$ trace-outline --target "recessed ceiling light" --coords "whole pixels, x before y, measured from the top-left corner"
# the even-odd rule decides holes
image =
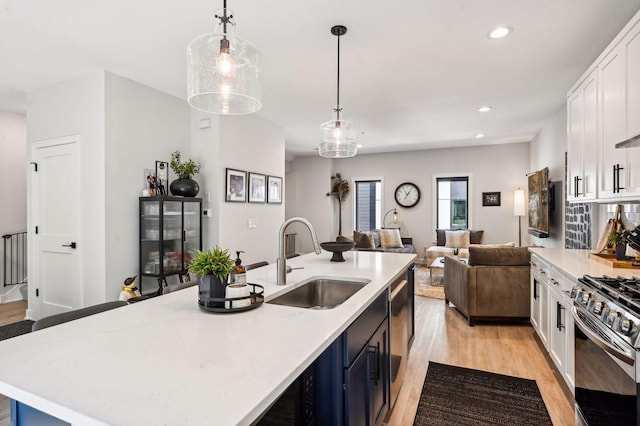
[[[487,112],[491,110],[494,107],[486,105],[488,106],[482,106],[479,108],[478,109],[479,112]]]
[[[492,39],[497,39],[502,38],[510,34],[513,30],[513,28],[509,27],[497,27],[495,28],[489,32],[488,37]]]
[[[484,136],[484,134],[482,133],[477,133],[476,135],[475,133],[475,138],[483,138]]]
[[[363,146],[362,144],[357,144],[357,148],[359,149],[364,147]]]

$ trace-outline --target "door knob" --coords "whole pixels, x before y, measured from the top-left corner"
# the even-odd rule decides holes
[[[73,249],[76,249],[77,245],[76,242],[71,242],[71,243],[66,245],[62,245],[62,247],[69,247]]]

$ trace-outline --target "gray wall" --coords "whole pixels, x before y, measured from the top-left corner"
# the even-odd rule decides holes
[[[562,197],[556,197],[556,212],[560,212],[558,217],[563,218],[565,209],[565,201],[566,197],[564,193],[565,183],[565,153],[567,149],[567,121],[566,106],[563,106],[547,123],[530,144],[530,165],[529,172],[533,172],[541,169],[545,167],[549,167],[549,177],[551,181],[557,181],[561,182],[559,186],[563,195]],[[541,238],[531,237],[533,244],[544,247],[563,248],[565,244],[565,239],[564,220],[561,219],[556,222],[558,225],[550,228],[550,238]]]
[[[337,172],[352,183],[354,178],[383,178],[383,213],[392,208],[397,208],[402,236],[412,236],[420,258],[424,255],[424,247],[431,245],[435,238],[433,192],[434,174],[470,174],[470,220],[472,229],[485,229],[484,242],[489,243],[518,242],[518,219],[513,214],[513,191],[519,187],[526,188],[526,174],[529,169],[529,143],[512,144],[363,155],[347,159],[331,160],[318,157],[302,157],[292,160],[287,177],[287,184],[290,191],[287,195],[292,203],[287,206],[287,216],[297,215],[309,218],[318,231],[320,240],[334,240],[337,233],[337,205],[326,195],[330,186],[330,176]],[[407,181],[416,183],[421,191],[421,199],[417,206],[409,209],[400,207],[394,201],[394,191],[398,185]],[[353,230],[353,196],[351,192],[343,206],[343,235],[351,235]],[[482,192],[501,192],[501,207],[482,207]],[[529,238],[523,233],[523,245],[527,244]]]
[[[103,300],[112,300],[117,298],[122,288],[122,283],[126,277],[138,274],[138,228],[138,199],[145,184],[144,169],[155,169],[155,161],[170,162],[172,151],[181,150],[185,159],[190,157],[189,125],[190,109],[184,100],[158,91],[128,79],[106,72],[105,77],[105,143],[104,158],[106,177],[104,194],[99,194],[105,199],[105,244],[107,248],[105,255],[106,267]],[[175,178],[170,169],[169,180]],[[145,281],[146,289],[151,288]],[[154,278],[153,285],[158,286]]]
[[[4,201],[0,202],[0,235],[8,234],[27,230],[27,202],[26,198],[27,174],[32,169],[27,166],[27,149],[26,116],[19,114],[0,111],[0,150],[2,154],[0,158],[0,199]],[[14,296],[5,296],[11,288],[0,288],[0,301],[4,302],[21,299],[20,292]],[[4,257],[4,244],[0,243],[0,259]],[[0,261],[0,278],[4,273],[4,263]]]

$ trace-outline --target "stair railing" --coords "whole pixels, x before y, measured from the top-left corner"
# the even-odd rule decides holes
[[[12,285],[23,284],[27,283],[27,231],[3,235],[4,245],[4,287]]]

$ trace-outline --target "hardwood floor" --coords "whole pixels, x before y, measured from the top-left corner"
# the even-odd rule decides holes
[[[27,308],[27,301],[17,301],[8,303],[0,304],[0,326],[18,322],[25,319],[25,312]]]
[[[429,361],[483,370],[536,380],[554,425],[574,425],[573,403],[566,396],[554,372],[534,336],[535,332],[531,326],[527,325],[480,324],[470,328],[463,317],[451,306],[447,307],[442,300],[426,298],[417,296],[416,301],[416,335],[410,354],[406,376],[393,413],[389,420],[389,426],[412,425],[426,374]],[[15,302],[0,305],[0,325],[21,321],[24,317],[27,302]],[[9,402],[5,397],[0,395],[0,426],[9,425]]]
[[[470,328],[460,313],[451,306],[446,306],[443,300],[427,298],[416,296],[416,336],[410,353],[406,375],[404,382],[388,425],[395,426],[412,425],[425,378],[429,361],[471,368],[536,380],[554,425],[574,425],[573,401],[568,400],[553,369],[534,336],[535,332],[530,325],[480,323]]]

